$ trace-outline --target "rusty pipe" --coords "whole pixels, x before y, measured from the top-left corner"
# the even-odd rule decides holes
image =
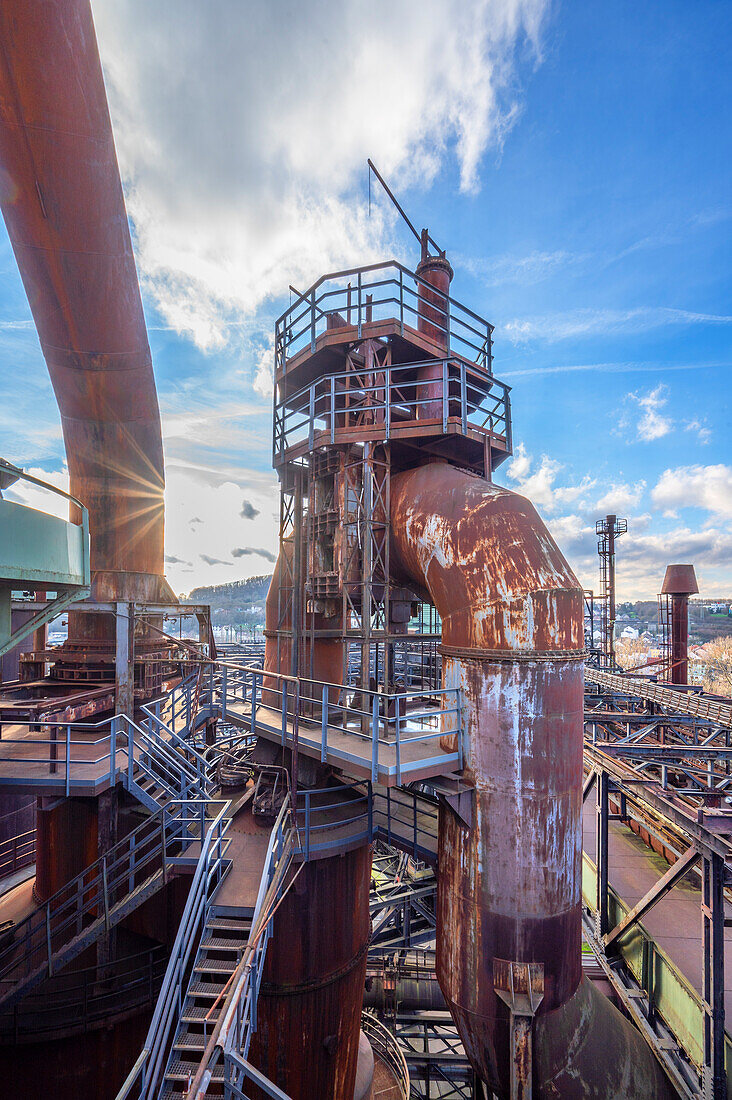
[[[688,606],[689,596],[698,592],[698,586],[693,565],[687,564],[674,564],[667,567],[661,591],[665,595],[669,595],[671,600],[671,623],[670,683],[682,685],[688,684]]]
[[[265,650],[262,700],[265,706],[276,709],[281,706],[280,684],[274,676],[266,677],[267,672],[290,674],[292,666],[292,633],[293,621],[291,603],[293,579],[293,551],[291,543],[282,543],[268,591],[265,606]],[[343,678],[343,643],[341,639],[315,637],[312,647],[313,680],[335,685],[329,689],[329,701],[336,703]],[[306,617],[305,627],[300,633],[299,644],[302,651],[301,665],[305,679],[309,676],[311,643],[308,630],[311,623],[309,611]],[[322,616],[316,616],[315,626],[323,625]],[[311,695],[310,685],[305,684],[305,694]],[[301,591],[304,578],[304,562],[301,571]],[[332,627],[333,621],[329,620],[327,625]]]
[[[612,1073],[586,1034],[600,1046],[605,1038],[588,1028],[588,1013],[596,1003],[586,991],[581,972],[581,828],[583,727],[583,599],[580,585],[530,502],[516,494],[441,462],[394,475],[391,485],[391,554],[398,573],[428,597],[442,617],[443,686],[462,690],[465,774],[475,785],[474,825],[470,830],[445,806],[439,813],[437,975],[473,1067],[498,1095],[510,1095],[510,1014],[494,986],[494,960],[541,965],[544,995],[538,1007],[534,1035],[543,1035],[539,1021],[550,1017],[565,1046],[551,1060],[536,1054],[534,1074],[537,1096],[570,1097],[541,1078],[561,1061],[575,1077],[612,1082]],[[639,1036],[635,1058],[655,1087],[647,1096],[664,1096],[664,1076]],[[561,1029],[578,997],[591,1006],[580,1014],[585,1041],[580,1050]],[[611,1097],[610,1084],[592,1095]]]
[[[418,331],[429,339],[444,354],[449,354],[449,290],[454,271],[444,256],[426,256],[415,270],[421,280],[418,284],[417,323]],[[419,368],[417,375],[418,385],[417,419],[441,418],[443,405],[443,378],[442,363],[438,360]]]
[[[89,0],[6,0],[0,7],[0,204],[58,402],[70,476],[70,493],[84,501],[89,511],[93,594],[99,599],[159,599],[171,595],[163,578],[164,472],[159,409],[144,316],[98,50]],[[84,635],[101,616],[86,616],[87,628],[80,627],[80,614],[69,615],[70,637],[77,627]]]

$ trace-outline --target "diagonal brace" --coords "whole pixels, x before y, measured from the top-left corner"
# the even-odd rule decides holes
[[[700,852],[693,847],[677,860],[642,899],[631,909],[620,923],[603,937],[604,946],[606,950],[634,923],[638,921],[662,898],[680,881],[690,868],[696,864],[700,858]]]

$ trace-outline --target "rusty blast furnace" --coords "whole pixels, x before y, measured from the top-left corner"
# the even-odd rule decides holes
[[[665,1078],[639,1036],[581,975],[581,835],[583,719],[583,590],[530,502],[492,482],[493,470],[512,453],[509,391],[492,375],[491,326],[450,296],[451,267],[444,254],[430,255],[427,231],[422,232],[422,259],[414,274],[395,262],[324,276],[279,319],[276,334],[274,460],[281,482],[281,548],[267,604],[265,702],[278,707],[277,676],[299,677],[300,719],[313,721],[346,696],[366,731],[371,717],[382,724],[386,744],[410,723],[410,700],[396,697],[414,661],[442,671],[442,691],[458,702],[452,713],[444,702],[440,744],[461,797],[440,810],[437,974],[473,1066],[498,1095],[547,1097],[666,1096]],[[396,782],[436,775],[432,760],[415,761],[403,741],[397,752]],[[337,901],[335,921],[352,921],[362,887],[357,878]],[[327,922],[335,901],[308,889],[297,902]],[[340,1055],[355,1066],[356,1006],[352,1028]],[[408,626],[419,608],[433,622],[416,635]]]

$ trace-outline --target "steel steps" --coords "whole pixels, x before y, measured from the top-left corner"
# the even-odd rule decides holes
[[[161,1100],[176,1100],[184,1096],[185,1088],[197,1070],[205,1051],[207,1043],[225,1000],[227,983],[234,972],[247,943],[251,927],[251,917],[221,916],[213,903],[209,911],[202,934],[165,1073]],[[223,1063],[214,1068],[211,1084],[214,1096],[223,1082]]]

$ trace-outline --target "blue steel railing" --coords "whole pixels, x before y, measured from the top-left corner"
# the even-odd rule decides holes
[[[233,671],[221,677],[220,693],[215,696],[222,717],[236,708],[240,718],[246,713],[251,735],[256,734],[258,722],[277,714],[282,744],[291,747],[305,730],[312,740],[314,730],[319,730],[320,762],[326,762],[331,751],[344,755],[343,749],[333,747],[333,738],[346,734],[362,745],[368,742],[372,783],[378,781],[385,750],[394,753],[394,775],[398,785],[409,779],[409,772],[423,762],[404,760],[404,750],[414,742],[438,741],[445,735],[454,735],[456,749],[448,751],[438,748],[434,760],[443,760],[446,770],[463,768],[464,728],[462,718],[462,695],[459,687],[430,691],[405,691],[388,694],[299,677],[295,678],[257,668],[239,666],[235,697],[229,696],[227,685]],[[437,700],[438,706],[409,709],[429,697]],[[266,707],[262,701],[263,691],[269,699]]]
[[[223,876],[229,824],[228,803],[223,806],[206,831],[166,972],[141,1055],[127,1080],[116,1100],[129,1096],[139,1078],[139,1098],[146,1100],[155,1094],[165,1067],[169,1046],[178,1023],[187,991],[186,978],[190,963],[203,927],[211,899]]]
[[[95,938],[100,928],[108,930],[130,906],[129,900],[135,890],[159,877],[163,884],[185,859],[187,848],[198,842],[203,833],[205,807],[198,801],[179,800],[168,804],[137,827],[102,856],[69,882],[14,928],[12,941],[0,954],[0,1003],[53,974],[60,960],[67,962]]]

